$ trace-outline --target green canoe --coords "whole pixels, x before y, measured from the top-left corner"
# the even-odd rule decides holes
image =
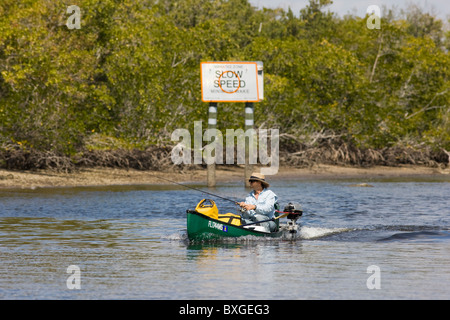
[[[275,203],[275,217],[268,220],[250,223],[243,225],[240,215],[229,213],[223,215],[219,215],[218,209],[214,201],[210,199],[203,199],[198,204],[194,210],[187,210],[187,231],[188,239],[194,241],[205,241],[226,238],[235,238],[248,236],[276,238],[285,235],[289,235],[291,239],[295,238],[298,226],[295,221],[302,215],[301,205],[290,202],[282,213],[279,209],[279,204]],[[273,220],[276,224],[276,231],[270,232],[258,224]],[[289,221],[286,224],[280,225],[279,218],[287,217]]]
[[[187,210],[187,232],[189,240],[211,240],[229,237],[235,238],[238,237],[250,236],[265,237],[280,237],[283,233],[282,231],[270,232],[258,231],[263,228],[256,226],[248,226],[246,227],[238,226],[214,219],[198,212],[194,210]]]

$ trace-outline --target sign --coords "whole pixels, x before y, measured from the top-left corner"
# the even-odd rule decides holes
[[[260,101],[259,83],[262,83],[262,63],[260,63],[260,79],[258,79],[258,64],[255,62],[201,62],[201,79],[202,101],[207,102],[256,102]]]

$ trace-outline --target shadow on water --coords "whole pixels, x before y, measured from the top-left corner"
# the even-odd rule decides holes
[[[441,230],[437,231],[424,231],[406,232],[396,233],[392,235],[385,238],[379,239],[378,241],[388,242],[389,241],[403,241],[426,242],[446,242],[450,240],[450,231],[446,230]]]

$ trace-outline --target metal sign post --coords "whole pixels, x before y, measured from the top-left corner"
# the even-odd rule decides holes
[[[249,179],[253,170],[253,166],[250,162],[249,160],[250,154],[249,155],[250,150],[248,149],[250,149],[249,145],[250,143],[249,139],[254,139],[253,135],[249,135],[249,136],[245,138],[245,160],[244,177],[245,181],[244,182],[246,187],[250,187]],[[252,102],[246,102],[245,105],[245,131],[253,129],[254,123],[254,106]]]
[[[208,121],[208,129],[216,129],[217,121],[217,103],[215,102],[210,102],[209,104]],[[207,186],[210,187],[215,187],[216,183],[215,168],[215,162],[208,164],[207,165]],[[217,152],[215,147],[213,152]],[[214,143],[216,143],[216,140],[214,140]],[[216,156],[214,153],[214,157]]]

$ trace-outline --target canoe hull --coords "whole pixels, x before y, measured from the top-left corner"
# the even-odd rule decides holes
[[[268,233],[249,229],[239,226],[234,225],[213,219],[200,213],[193,211],[187,211],[187,232],[189,240],[197,240],[204,241],[228,238],[233,238],[249,236],[266,237],[279,237],[283,234],[281,231]]]

